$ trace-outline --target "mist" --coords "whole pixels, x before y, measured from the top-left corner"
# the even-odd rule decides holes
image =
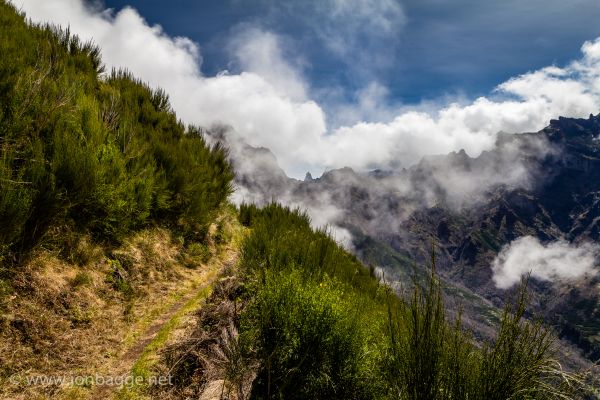
[[[351,226],[357,226],[369,235],[398,231],[415,210],[438,205],[458,210],[474,206],[488,199],[495,187],[528,189],[545,178],[538,162],[558,151],[542,139],[519,134],[541,130],[556,116],[585,117],[600,110],[600,38],[583,43],[580,57],[562,66],[551,66],[519,75],[499,84],[490,94],[474,99],[445,97],[423,104],[409,105],[389,103],[386,85],[365,79],[353,103],[319,104],[319,93],[334,92],[336,88],[313,87],[305,75],[301,55],[293,58],[294,45],[264,26],[249,24],[234,29],[225,41],[233,69],[208,76],[202,72],[202,49],[189,38],[171,36],[158,25],[149,25],[134,8],[126,7],[119,11],[107,10],[98,2],[91,4],[82,0],[20,0],[14,2],[35,23],[49,22],[66,26],[85,40],[92,40],[101,47],[103,60],[108,68],[125,68],[152,86],[163,88],[169,95],[174,110],[183,122],[227,132],[226,142],[238,175],[233,201],[263,204],[274,199],[288,205],[306,208],[316,226],[328,225],[346,246],[351,246]],[[386,19],[376,18],[390,8],[389,1],[380,1],[368,14],[369,20],[380,21],[371,28],[383,34],[391,32]],[[301,181],[307,171],[320,178],[315,182]],[[337,110],[354,118],[326,114],[326,110]],[[346,8],[338,10],[335,18],[345,15]],[[401,9],[394,9],[394,14],[406,18]],[[357,216],[349,219],[350,210]]]
[[[493,280],[498,288],[507,289],[519,283],[522,277],[530,273],[532,277],[540,280],[553,282],[562,281],[573,281],[587,276],[596,275],[599,271],[597,265],[597,259],[600,254],[600,246],[594,243],[573,244],[562,240],[555,241],[544,244],[532,236],[525,236],[515,240],[503,248],[493,262],[492,267],[494,275]]]

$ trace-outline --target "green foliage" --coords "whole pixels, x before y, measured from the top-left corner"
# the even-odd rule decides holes
[[[479,367],[479,372],[477,382],[473,387],[474,395],[493,400],[520,398],[566,398],[569,393],[565,392],[565,386],[568,382],[562,374],[557,362],[548,357],[553,340],[548,330],[544,328],[541,321],[527,323],[522,320],[525,313],[527,292],[525,283],[521,288],[514,306],[509,303],[505,309],[497,339],[494,343],[488,343],[484,348]]]
[[[251,218],[252,233],[243,244],[242,251],[242,267],[248,270],[256,270],[262,268],[271,269],[277,271],[286,270],[291,266],[299,266],[307,277],[318,282],[327,276],[337,278],[341,284],[348,285],[355,290],[359,290],[367,296],[376,296],[379,288],[378,282],[371,276],[371,272],[366,268],[353,256],[340,247],[328,234],[326,230],[313,230],[310,225],[310,218],[298,209],[292,210],[273,203],[266,206],[255,216]],[[247,207],[242,205],[241,209]]]
[[[254,219],[259,213],[260,209],[256,205],[252,203],[248,204],[244,203],[239,206],[238,221],[244,226],[249,227]]]
[[[20,257],[49,234],[52,227],[69,225],[78,230],[91,232],[95,238],[118,240],[132,231],[152,223],[170,224],[184,235],[201,237],[216,210],[230,194],[233,174],[224,148],[207,145],[199,128],[186,128],[178,121],[169,104],[167,95],[161,90],[153,90],[124,71],[114,71],[104,76],[99,49],[91,43],[83,43],[68,31],[51,26],[31,26],[8,4],[0,2],[0,245],[4,258]]]
[[[369,398],[368,385],[361,373],[361,366],[365,356],[362,345],[363,340],[355,310],[346,307],[350,299],[332,281],[326,280],[320,283],[305,279],[300,270],[285,271],[265,271],[264,280],[253,305],[246,314],[246,332],[251,332],[259,349],[258,357],[263,367],[254,384],[254,397],[261,398],[308,399],[315,398],[340,399],[354,399]]]
[[[241,267],[250,281],[254,300],[242,317],[241,335],[249,335],[257,346],[256,353],[262,367],[252,389],[254,398],[281,398],[300,399],[319,398],[342,399],[367,399],[376,397],[381,391],[380,379],[373,372],[377,362],[370,342],[372,333],[365,329],[384,330],[378,327],[377,316],[384,315],[385,307],[383,292],[367,270],[357,260],[342,249],[323,231],[312,231],[307,215],[297,210],[290,210],[274,203],[261,209],[246,205],[240,206],[240,219],[253,229],[242,245]]]
[[[515,303],[507,302],[496,339],[479,346],[461,327],[460,314],[454,325],[448,324],[445,316],[442,287],[435,273],[435,258],[432,257],[432,273],[424,283],[415,282],[411,301],[396,308],[390,307],[388,315],[388,346],[383,369],[384,373],[389,380],[394,397],[404,399],[562,399],[585,398],[582,390],[585,374],[574,374],[563,371],[557,361],[552,358],[553,337],[540,321],[530,322],[524,319],[526,305],[527,283],[523,283]]]
[[[128,273],[123,267],[118,259],[109,259],[108,262],[111,266],[111,270],[106,279],[106,282],[110,284],[116,290],[122,294],[126,300],[132,300],[135,296],[135,291],[130,281]]]
[[[419,282],[415,282],[412,297],[409,303],[394,310],[391,303],[388,308],[389,338],[390,345],[387,359],[386,372],[399,398],[414,399],[435,399],[440,398],[438,394],[443,393],[444,380],[448,378],[447,374],[452,372],[450,365],[453,359],[446,359],[446,339],[449,334],[446,323],[441,290],[435,276],[430,276],[427,288],[422,290]]]
[[[250,304],[241,316],[240,331],[245,343],[254,343],[254,348],[245,357],[254,357],[261,365],[251,396],[258,399],[315,399],[319,398],[360,399],[382,398],[420,400],[453,399],[499,399],[578,398],[582,380],[577,376],[563,372],[552,358],[550,333],[538,322],[528,322],[523,319],[526,303],[525,284],[514,306],[507,305],[496,340],[480,344],[462,327],[460,317],[453,323],[447,320],[441,284],[435,271],[434,256],[429,274],[415,274],[409,300],[403,301],[379,282],[357,260],[342,249],[323,231],[313,231],[306,213],[271,204],[261,209],[246,205],[240,206],[240,221],[252,229],[243,244],[241,266],[249,283]]]
[[[7,296],[12,294],[13,290],[11,285],[9,281],[8,280],[0,279],[0,299]]]
[[[205,263],[209,261],[211,254],[209,248],[205,244],[194,242],[188,245],[186,249],[186,253],[191,257],[193,261],[199,261],[199,263]]]

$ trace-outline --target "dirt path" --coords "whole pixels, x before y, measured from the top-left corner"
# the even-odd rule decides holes
[[[196,296],[196,293],[189,293],[183,298],[171,306],[169,310],[154,320],[152,324],[144,333],[135,344],[126,351],[124,355],[120,358],[118,363],[124,371],[120,371],[118,372],[126,373],[130,371],[134,364],[141,356],[145,349],[156,337],[159,332],[164,326],[168,322],[178,313],[182,307]],[[213,282],[211,281],[195,290],[194,292],[203,290]]]
[[[183,317],[180,313],[186,314],[190,314],[196,311],[201,304],[210,294],[210,289],[223,270],[233,265],[237,262],[237,253],[232,249],[227,249],[222,260],[207,271],[204,282],[200,285],[188,290],[182,297],[173,304],[164,312],[155,318],[151,323],[136,340],[133,344],[126,349],[120,356],[111,363],[111,365],[103,376],[108,377],[124,377],[129,375],[136,364],[143,356],[146,350],[157,338],[160,332],[170,323],[178,317]],[[109,399],[120,389],[118,386],[104,385],[97,385],[92,391],[90,399]],[[184,309],[190,306],[190,303],[197,305],[186,312]]]

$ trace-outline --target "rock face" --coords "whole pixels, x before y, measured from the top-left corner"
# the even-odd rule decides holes
[[[503,246],[522,236],[531,235],[543,242],[562,240],[576,243],[584,241],[600,242],[600,115],[584,119],[558,118],[540,132],[516,135],[500,134],[494,149],[474,158],[461,151],[442,156],[425,157],[418,165],[399,171],[375,171],[361,174],[347,168],[327,172],[319,178],[299,181],[284,178],[280,169],[271,162],[267,164],[269,171],[255,172],[262,182],[251,187],[258,202],[281,198],[317,212],[325,206],[336,210],[327,221],[352,232],[354,252],[364,261],[387,269],[387,273],[402,278],[413,263],[427,264],[432,242],[436,244],[439,268],[444,279],[460,291],[464,299],[501,307],[508,292],[496,288],[492,279],[491,263]],[[557,282],[532,281],[532,312],[545,317],[561,337],[575,345],[590,360],[600,359],[600,278],[588,277],[579,281]],[[485,311],[478,305],[466,310],[466,319],[481,320]],[[240,185],[253,182],[251,176],[239,176]]]

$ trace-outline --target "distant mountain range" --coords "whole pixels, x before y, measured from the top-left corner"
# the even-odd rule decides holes
[[[419,164],[402,170],[357,172],[349,168],[330,170],[314,180],[308,173],[304,181],[288,178],[278,165],[276,159],[268,149],[251,147],[241,143],[228,143],[237,173],[237,200],[262,204],[273,199],[306,208],[316,225],[330,224],[333,233],[364,262],[379,268],[385,277],[399,286],[408,285],[414,266],[426,265],[434,243],[441,274],[446,283],[451,308],[463,307],[465,319],[480,337],[487,337],[508,292],[495,286],[491,264],[502,248],[522,236],[533,236],[543,243],[561,240],[573,243],[600,241],[600,115],[583,119],[559,118],[537,133],[499,134],[495,148],[474,158],[462,151],[424,158]],[[532,297],[531,314],[544,317],[566,343],[565,358],[575,362],[600,360],[600,276],[589,275],[575,280],[531,281]],[[226,131],[222,130],[214,138],[227,140]]]

